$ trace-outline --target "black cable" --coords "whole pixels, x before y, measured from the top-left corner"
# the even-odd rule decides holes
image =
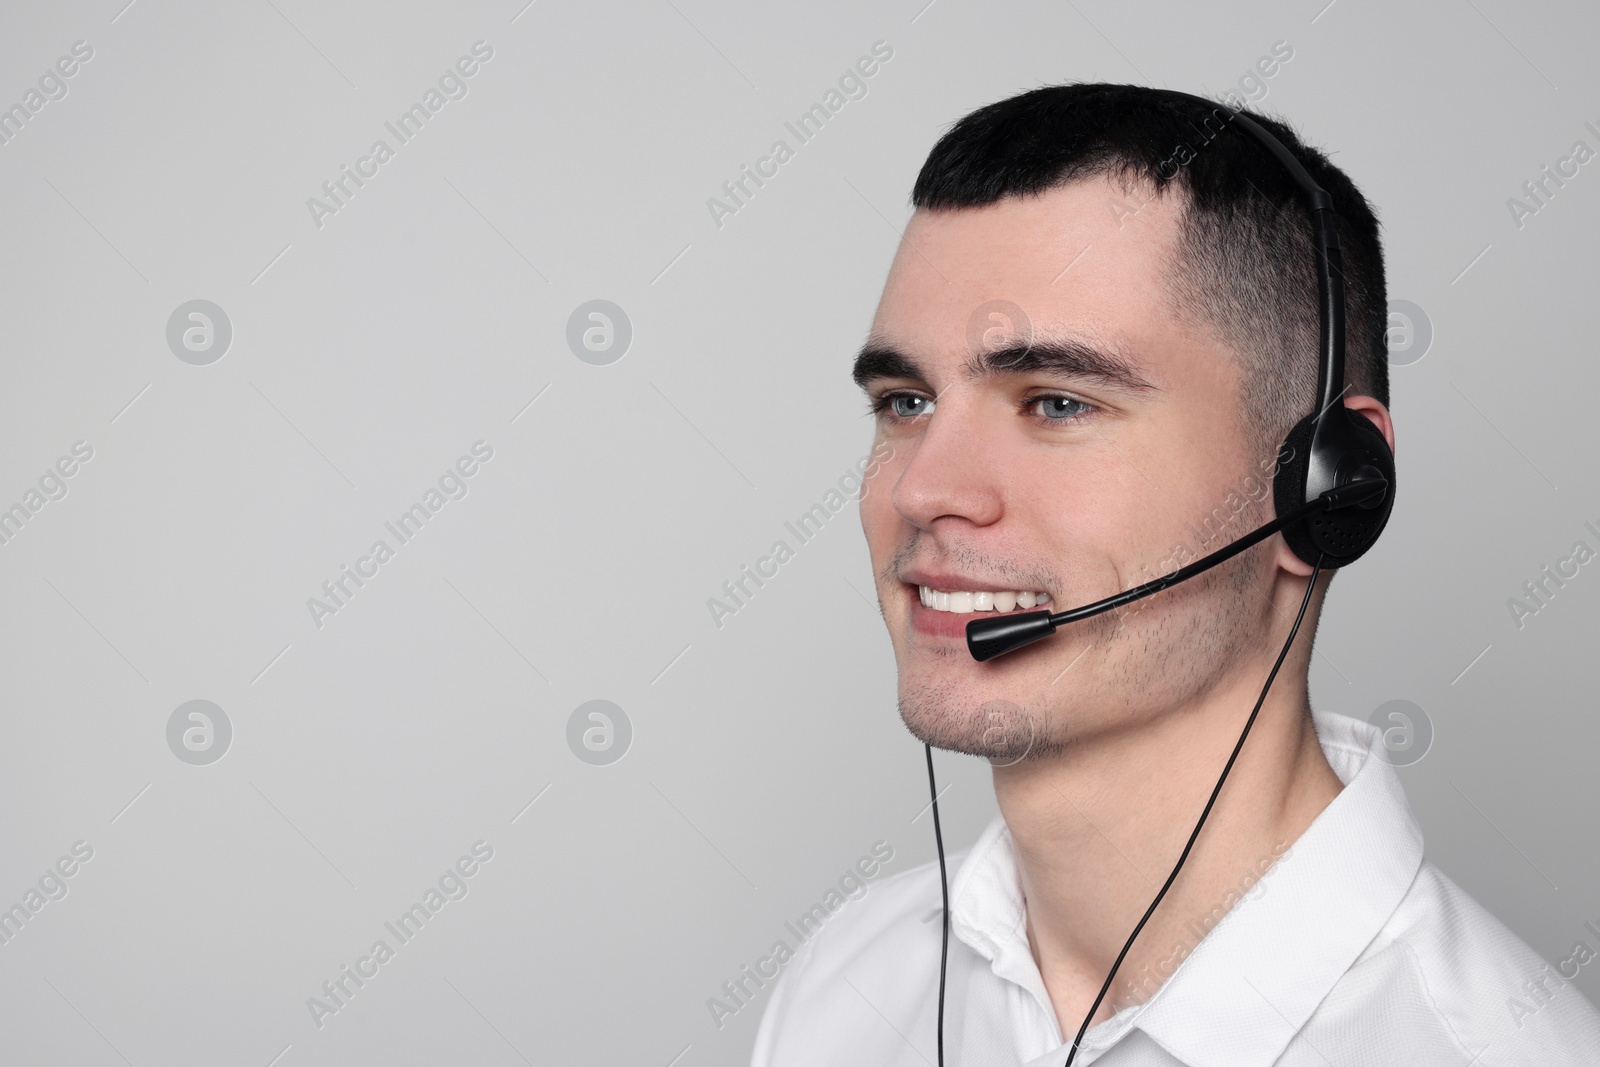
[[[1253,725],[1300,627],[1325,559],[1325,553],[1319,555],[1294,622],[1262,690],[1233,750],[1177,862],[1165,882],[1124,945],[1074,1039],[1064,1067],[1071,1067],[1082,1039],[1111,986],[1115,975],[1134,942],[1170,888],[1190,853],[1209,815]],[[938,1014],[938,1067],[943,1067],[943,1024],[949,925],[948,887],[937,806],[937,792],[934,780],[931,747],[925,745],[933,803],[934,821],[944,903],[944,931],[942,940]]]
[[[935,782],[931,746],[925,743],[925,750],[930,786],[933,819],[940,870],[942,898],[942,931],[940,977],[939,982],[937,1049],[938,1067],[944,1067],[943,1023],[946,981],[946,969],[950,923],[948,887],[938,805],[938,795]]]
[[[1258,714],[1299,629],[1326,555],[1319,552],[1319,557],[1308,582],[1308,586],[1293,625],[1244,728],[1176,865],[1128,939],[1113,965],[1099,994],[1085,1017],[1066,1060],[1065,1067],[1071,1067],[1080,1043],[1101,1003],[1108,992],[1117,971],[1137,937],[1173,883],[1183,864],[1189,855]]]

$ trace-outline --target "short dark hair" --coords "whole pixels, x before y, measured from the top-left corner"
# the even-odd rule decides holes
[[[1041,87],[980,108],[956,122],[934,146],[917,177],[912,196],[913,207],[935,211],[985,206],[1007,197],[1033,196],[1078,179],[1109,176],[1128,188],[1153,185],[1157,197],[1175,185],[1187,195],[1179,236],[1180,258],[1165,278],[1167,294],[1177,312],[1203,321],[1242,358],[1241,417],[1254,432],[1253,446],[1274,448],[1315,403],[1318,348],[1318,298],[1308,210],[1300,188],[1260,144],[1228,121],[1238,108],[1219,103],[1209,108],[1135,85],[1083,83]],[[1347,314],[1345,396],[1368,394],[1388,406],[1386,286],[1379,228],[1373,209],[1347,176],[1283,122],[1246,110],[1246,114],[1276,135],[1334,200],[1343,255]]]

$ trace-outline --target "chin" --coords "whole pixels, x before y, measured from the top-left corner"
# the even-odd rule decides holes
[[[1060,747],[1050,735],[1048,721],[1040,712],[1003,698],[965,692],[967,687],[945,683],[934,683],[902,688],[898,702],[901,719],[914,738],[938,749],[984,758],[999,767],[1046,755]]]

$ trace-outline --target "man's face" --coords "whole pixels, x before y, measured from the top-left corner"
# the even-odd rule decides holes
[[[1268,598],[1275,557],[1272,539],[1208,573],[1127,608],[1062,627],[1055,636],[982,664],[970,658],[964,627],[1016,593],[1043,594],[1053,612],[1083,605],[1149,580],[1215,550],[1269,518],[1273,454],[1251,455],[1238,412],[1237,360],[1204,328],[1172,306],[1162,279],[1176,254],[1181,194],[1156,200],[1098,178],[980,208],[913,215],[890,272],[870,338],[868,400],[883,400],[874,442],[894,449],[868,480],[860,508],[881,604],[898,660],[900,713],[913,734],[934,745],[1004,761],[1047,755],[1073,740],[1139,726],[1204,694],[1255,652],[1273,610]],[[985,313],[999,300],[1021,310],[1032,330],[1012,312]],[[932,587],[934,607],[923,606],[920,586]]]

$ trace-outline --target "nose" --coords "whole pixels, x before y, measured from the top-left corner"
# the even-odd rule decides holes
[[[958,387],[950,387],[939,395],[935,408],[911,449],[910,457],[895,483],[891,499],[897,512],[915,527],[931,531],[943,519],[960,519],[980,527],[994,523],[1003,515],[998,449],[992,425],[987,427],[971,395],[964,395]]]

